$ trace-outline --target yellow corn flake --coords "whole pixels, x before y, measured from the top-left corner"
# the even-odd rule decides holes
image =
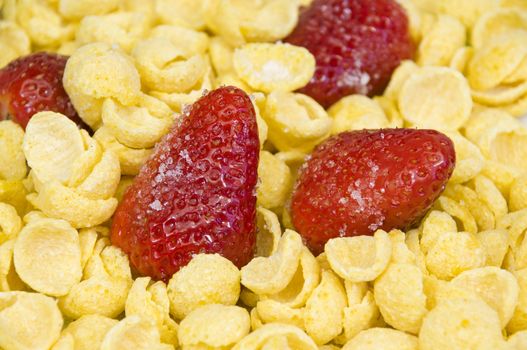
[[[180,26],[196,30],[204,29],[205,24],[204,19],[205,1],[187,0],[157,0],[155,3],[155,13],[161,22],[167,24]]]
[[[24,185],[24,181],[20,180],[14,180],[8,181],[4,180],[0,180],[0,201],[13,206],[17,211],[18,215],[24,215],[29,209],[29,204],[26,199],[27,191],[26,187]]]
[[[384,112],[388,121],[388,128],[400,128],[404,126],[404,121],[398,109],[396,101],[392,100],[392,99],[385,96],[375,96],[373,99],[377,102]]]
[[[466,289],[468,291],[477,293],[479,297],[483,300],[497,312],[501,322],[501,328],[504,328],[512,317],[518,301],[519,289],[518,282],[513,274],[497,267],[484,267],[463,272],[452,280],[451,284],[458,288]]]
[[[118,321],[101,315],[94,314],[84,316],[72,322],[62,331],[61,336],[55,345],[51,350],[58,350],[62,348],[58,344],[68,343],[72,344],[68,348],[72,350],[90,350],[95,348],[99,348],[107,332],[118,323]]]
[[[419,66],[413,61],[409,60],[405,60],[396,68],[392,74],[390,81],[384,92],[384,96],[392,100],[397,100],[400,91],[402,87],[409,78],[409,77],[419,71]]]
[[[476,90],[485,90],[493,88],[497,86],[519,66],[527,54],[527,44],[525,44],[527,37],[527,31],[512,31],[496,37],[484,45],[481,49],[476,51],[474,56],[468,65],[467,76],[469,82],[472,88]]]
[[[494,215],[497,221],[503,216],[508,213],[508,207],[507,202],[499,190],[490,179],[482,175],[478,175],[474,180],[475,191],[478,195],[478,197],[482,202],[488,206]]]
[[[279,242],[276,252],[269,257],[256,257],[248,264],[241,269],[241,281],[243,285],[257,294],[274,294],[279,292],[286,288],[294,276],[298,266],[303,247],[300,235],[294,231],[290,230],[286,230]]]
[[[123,350],[127,349],[148,350],[152,349],[159,350],[174,350],[174,346],[172,345],[162,343],[160,339],[160,335],[156,327],[149,322],[140,318],[139,316],[130,316],[123,319],[109,330],[102,341],[100,349],[103,350]]]
[[[509,195],[508,202],[510,211],[517,211],[522,209],[527,208],[527,175],[522,176],[515,179],[511,186],[511,190]]]
[[[137,175],[141,167],[152,153],[153,149],[134,149],[121,144],[116,137],[108,127],[102,125],[94,135],[94,139],[98,141],[102,145],[105,150],[109,150],[117,155],[121,169],[122,175]]]
[[[304,309],[293,308],[283,303],[278,302],[274,300],[268,299],[258,301],[256,308],[258,316],[262,323],[276,323],[276,322],[295,326],[299,328],[304,329]]]
[[[377,230],[373,237],[369,236],[362,236],[338,238],[331,239],[326,243],[325,252],[329,263],[333,271],[346,280],[354,282],[361,282],[372,281],[380,275],[386,268],[391,258],[392,248],[392,243],[387,233],[381,230]]]
[[[247,44],[234,52],[233,61],[234,68],[236,72],[242,80],[249,84],[251,88],[268,93],[275,91],[281,91],[286,92],[293,91],[306,85],[313,76],[315,67],[315,60],[312,54],[304,48],[286,44],[268,44],[261,43],[257,44]]]
[[[240,272],[233,263],[217,254],[198,254],[192,259],[189,264],[173,275],[168,284],[167,289],[170,302],[170,313],[177,319],[182,319],[192,311],[201,306],[212,304],[234,305],[238,300],[240,292]]]
[[[443,0],[435,5],[435,11],[448,14],[457,18],[468,28],[471,28],[479,17],[485,13],[499,7],[500,0],[480,0],[476,1],[470,0]]]
[[[505,344],[501,332],[500,321],[497,313],[489,306],[484,302],[478,299],[460,299],[446,300],[440,303],[425,316],[419,335],[419,349],[425,350],[432,349],[436,350],[449,349],[499,349]]]
[[[469,61],[471,60],[474,54],[474,50],[473,48],[468,46],[466,46],[459,48],[454,54],[450,62],[449,67],[454,69],[460,72],[460,73],[464,73]]]
[[[527,330],[517,332],[516,333],[509,337],[507,343],[512,350],[519,350],[523,349],[527,347]]]
[[[320,279],[320,267],[316,259],[306,247],[304,247],[301,252],[299,265],[289,284],[282,290],[278,293],[270,295],[268,297],[282,304],[292,307],[300,307],[304,305],[315,289],[319,285]]]
[[[428,269],[427,271],[425,260],[425,256],[422,249],[421,249],[419,237],[420,232],[416,229],[412,229],[406,233],[406,239],[405,243],[408,248],[408,250],[412,252],[414,257],[416,266],[420,268],[421,271],[425,276],[429,274]],[[431,236],[434,240],[433,236]]]
[[[14,247],[14,262],[16,270],[23,281],[36,291],[53,296],[61,296],[67,294],[74,284],[78,283],[82,276],[80,247],[77,231],[64,221],[51,219],[43,219],[28,224],[21,230]]]
[[[155,36],[149,39],[143,40],[137,43],[132,52],[133,57],[135,58],[138,70],[140,72],[142,81],[146,87],[152,90],[168,93],[178,93],[187,92],[197,85],[208,72],[209,64],[204,53],[205,47],[200,43],[207,40],[202,33],[198,33],[188,29],[177,29],[171,28],[172,36]]]
[[[367,129],[376,129],[388,127],[389,122],[381,106],[374,100],[362,95],[353,95],[342,98],[327,111],[329,115],[333,120],[333,125],[331,131],[332,134],[337,134],[341,132],[354,130]]]
[[[0,244],[8,240],[15,238],[18,234],[22,228],[22,221],[17,212],[15,208],[11,205],[0,202]]]
[[[277,158],[271,153],[263,150],[260,154],[260,158],[258,166],[258,176],[260,180],[260,184],[257,190],[257,198],[258,204],[265,208],[272,209],[278,208],[284,205],[292,186],[291,172],[288,166],[281,160]]]
[[[520,289],[518,298],[518,302],[515,309],[512,317],[506,328],[508,333],[511,334],[527,329],[527,268],[526,268],[513,272],[516,278]]]
[[[89,259],[84,269],[82,279],[79,283],[74,285],[66,296],[59,298],[59,306],[64,315],[76,319],[82,316],[96,313],[108,317],[115,317],[124,311],[127,294],[132,284],[130,267],[127,256],[119,249],[113,246],[108,246],[109,242],[107,238],[102,238],[97,242]]]
[[[106,99],[103,104],[101,117],[104,124],[112,133],[119,142],[127,147],[134,149],[152,148],[169,130],[173,122],[172,110],[164,103],[152,97],[145,95],[144,100],[140,106],[124,106],[115,102],[113,99]],[[148,104],[155,104],[155,106],[148,106]],[[153,109],[158,106],[158,110]]]
[[[475,177],[484,168],[484,158],[477,146],[473,144],[460,134],[457,132],[449,132],[445,134],[453,141],[456,155],[456,166],[450,179],[450,183],[464,183]]]
[[[374,350],[378,349],[389,350],[418,350],[418,342],[416,337],[397,330],[385,328],[372,328],[367,330],[362,331],[345,345],[341,350]]]
[[[49,349],[59,337],[63,324],[63,319],[54,299],[37,293],[15,292],[0,292],[0,303],[1,307],[0,314],[0,347],[4,349],[22,350],[27,349]]]
[[[364,330],[373,327],[380,315],[379,309],[375,302],[373,293],[369,290],[364,282],[356,283],[345,281],[346,291],[348,295],[348,306],[344,310],[343,326],[344,334],[335,340],[344,343],[348,341]],[[357,286],[355,289],[360,289],[356,298],[350,298],[350,285]]]
[[[5,292],[19,290],[25,290],[27,289],[24,283],[20,278],[16,272],[13,261],[13,251],[15,242],[15,238],[11,240],[7,241],[0,244],[0,292]]]
[[[423,290],[423,276],[419,268],[414,265],[396,263],[392,263],[388,267],[375,281],[374,286],[374,294],[375,300],[384,319],[387,323],[396,329],[410,333],[417,334],[420,328],[423,317],[428,311],[426,308],[426,296]]]
[[[263,321],[261,320],[256,307],[255,307],[251,310],[250,314],[251,324],[251,331],[254,331],[259,328],[263,326]]]
[[[132,59],[121,50],[106,43],[95,43],[81,47],[69,58],[64,72],[63,85],[80,117],[90,126],[95,129],[101,127],[101,111],[104,98],[114,98],[124,105],[132,105],[140,99],[141,86],[140,77]]]
[[[422,66],[428,65],[435,66],[448,66],[457,50],[465,45],[466,41],[466,30],[462,23],[456,18],[446,15],[439,15],[431,28],[424,36],[419,45],[417,53],[417,63]]]
[[[0,68],[5,66],[14,59],[26,55],[30,53],[30,39],[23,29],[19,27],[16,23],[10,21],[0,20],[0,49],[2,53],[2,57],[0,59]]]
[[[272,42],[279,40],[287,36],[295,28],[298,18],[298,1],[267,0],[255,2],[249,2],[241,0],[214,0],[208,2],[206,7],[204,16],[208,27],[215,33],[221,36],[233,46],[237,46],[241,45],[247,41],[263,42],[267,41]]]
[[[85,16],[94,15],[100,15],[108,13],[116,9],[119,5],[120,0],[85,0],[81,1],[71,0],[57,0],[59,6],[58,9],[60,14],[64,17],[68,19],[80,19]]]
[[[278,248],[278,244],[282,233],[279,220],[275,213],[264,208],[258,207],[257,210],[257,228],[258,226],[256,241],[256,256],[268,257],[275,253]]]
[[[426,255],[426,265],[429,271],[440,279],[450,280],[462,272],[468,270],[483,266],[486,260],[486,256],[484,251],[476,237],[472,234],[467,232],[446,232],[438,237]]]
[[[527,12],[519,8],[497,8],[483,14],[477,21],[471,31],[471,45],[478,49],[484,46],[488,42],[496,37],[519,29],[523,29],[527,30]]]
[[[475,219],[466,204],[462,201],[457,202],[456,200],[450,198],[445,196],[441,196],[436,203],[437,208],[441,209],[454,218],[461,224],[461,229],[474,235],[478,230],[477,224]]]
[[[347,306],[346,293],[338,277],[331,270],[324,270],[322,273],[321,282],[313,292],[307,301],[304,313],[304,322],[307,333],[316,343],[321,345],[330,341],[342,332],[343,324],[343,309]]]
[[[84,150],[83,139],[80,132],[75,123],[58,113],[50,112],[40,112],[33,116],[27,126],[23,142],[23,150],[28,163],[32,170],[38,177],[40,181],[49,181],[56,180],[64,183],[70,178],[75,162],[81,155]]]
[[[472,109],[472,101],[468,84],[464,76],[456,70],[445,67],[425,67],[412,74],[406,81],[401,88],[398,98],[398,103],[401,113],[405,120],[413,125],[424,128],[433,128],[443,130],[452,130],[457,129],[462,126],[469,117]]]
[[[284,152],[289,151],[296,151],[305,153],[310,151],[325,138],[329,135],[331,128],[332,121],[325,110],[313,99],[303,94],[282,92],[275,91],[268,95],[265,105],[262,111],[262,115],[269,128],[268,135],[269,141],[279,150]]]
[[[439,237],[446,232],[457,232],[457,226],[455,220],[447,213],[442,211],[432,210],[422,221],[419,230],[420,230],[421,238],[419,242],[422,252],[426,254],[433,246],[436,242]]]
[[[477,237],[486,254],[486,265],[498,267],[502,266],[504,259],[509,247],[509,237],[508,232],[502,229],[497,229],[495,230],[491,230],[478,232]]]
[[[150,277],[142,277],[136,279],[129,291],[125,306],[125,313],[127,317],[137,315],[150,322],[158,328],[163,343],[177,345],[177,331],[178,327],[175,321],[170,318],[169,313],[169,300],[166,286],[161,280],[150,285]]]
[[[466,211],[467,219],[470,215],[470,221],[474,220],[479,228],[482,230],[494,229],[497,218],[492,210],[483,199],[483,193],[481,194],[467,186],[457,185],[447,186],[447,187],[444,193],[445,196],[457,202],[454,203],[449,202],[459,209]],[[472,224],[467,225],[467,222],[462,222],[467,231],[473,233],[477,232],[477,227],[471,228]],[[444,199],[440,201],[445,210],[449,211],[448,204],[444,206]],[[462,217],[465,213],[458,215],[454,212],[451,216]]]
[[[318,349],[316,345],[310,337],[306,335],[303,331],[295,326],[277,323],[270,323],[260,327],[245,337],[231,349],[234,350],[264,350],[279,349],[302,350],[316,350]],[[272,346],[277,343],[281,345],[278,347]],[[279,342],[275,339],[280,338]]]
[[[182,349],[200,348],[222,348],[232,346],[248,334],[250,329],[250,320],[249,313],[243,308],[236,306],[228,306],[217,304],[206,305],[193,311],[184,318],[181,323],[178,331],[178,335]]]

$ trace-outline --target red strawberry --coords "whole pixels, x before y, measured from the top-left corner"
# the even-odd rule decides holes
[[[40,52],[16,59],[0,70],[0,121],[9,118],[25,128],[31,117],[39,111],[52,111],[62,113],[84,128],[89,129],[79,117],[63,87],[62,80],[64,70],[68,57],[44,52]]]
[[[255,219],[257,171],[259,152],[259,141],[254,109],[250,99],[243,91],[233,87],[224,87],[211,92],[194,103],[188,115],[156,147],[154,154],[143,167],[126,193],[114,216],[111,234],[112,243],[127,253],[134,268],[141,274],[167,281],[172,275],[189,262],[192,256],[199,253],[219,253],[240,267],[249,262],[252,257],[255,244]]]
[[[421,218],[428,210],[443,190],[454,169],[455,163],[455,153],[452,141],[443,134],[433,130],[401,129],[385,129],[345,132],[330,138],[317,147],[310,158],[302,168],[291,202],[291,213],[293,223],[312,251],[317,254],[323,251],[325,243],[331,238],[344,236],[367,235],[378,229],[390,230],[394,228],[405,229]]]
[[[290,43],[307,48],[315,57],[317,62],[315,74],[310,83],[299,91],[312,97],[327,108],[344,96],[354,94],[376,95],[381,94],[388,83],[392,73],[402,60],[412,58],[415,48],[409,33],[408,19],[403,8],[394,0],[314,0],[310,7],[302,12],[297,27],[289,37],[284,40]]]

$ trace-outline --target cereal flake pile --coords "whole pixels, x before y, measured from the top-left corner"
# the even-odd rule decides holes
[[[358,350],[527,349],[527,130],[517,118],[527,114],[527,0],[398,0],[408,14],[411,35],[417,46],[415,57],[399,64],[382,96],[349,95],[326,109],[309,96],[296,92],[310,81],[315,71],[315,57],[306,49],[281,42],[296,27],[301,7],[310,5],[307,0],[0,0],[0,67],[31,52],[47,51],[69,56],[62,83],[81,119],[94,133],[81,129],[63,114],[47,111],[35,115],[25,129],[10,120],[0,121],[0,349],[107,350],[127,349],[238,350]],[[258,168],[256,258],[240,269],[219,254],[198,254],[165,283],[134,274],[126,254],[110,242],[111,219],[124,193],[178,116],[206,92],[226,85],[237,86],[250,94],[256,113],[261,150]],[[399,127],[438,129],[454,141],[456,167],[445,189],[426,216],[408,232],[377,230],[373,236],[340,237],[328,241],[322,254],[314,256],[293,227],[287,205],[300,167],[317,144],[342,131]]]

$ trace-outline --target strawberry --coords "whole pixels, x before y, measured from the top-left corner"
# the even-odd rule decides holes
[[[404,10],[395,0],[314,0],[310,7],[301,12],[297,28],[284,40],[289,43],[307,48],[316,58],[316,71],[309,84],[299,91],[310,96],[327,108],[346,95],[355,94],[373,95],[381,94],[388,83],[392,73],[402,60],[412,58],[416,47],[410,38],[408,19]]]
[[[259,140],[254,108],[249,97],[242,91],[233,87],[223,87],[209,93],[193,104],[189,112],[182,119],[156,147],[154,152],[126,192],[114,216],[111,232],[111,242],[128,254],[132,265],[140,274],[167,281],[172,275],[189,262],[195,253],[219,253],[241,268],[252,259],[255,245],[255,219],[257,171],[259,152]]]
[[[44,52],[40,52],[16,59],[0,70],[0,120],[10,118],[25,129],[30,118],[39,111],[52,111],[64,114],[80,126],[89,130],[79,117],[63,87],[62,80],[64,70],[68,57]]]
[[[369,235],[378,229],[407,229],[426,213],[443,190],[454,169],[455,163],[455,153],[452,141],[442,133],[432,130],[402,129],[382,129],[345,132],[332,137],[316,147],[310,158],[302,167],[291,201],[291,210],[292,222],[312,251],[317,254],[323,251],[325,244],[330,238],[348,236]]]

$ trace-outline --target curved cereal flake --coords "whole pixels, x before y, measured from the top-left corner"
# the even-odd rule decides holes
[[[527,208],[527,175],[524,175],[517,178],[513,181],[509,195],[508,202],[510,212],[516,211]]]
[[[481,246],[475,235],[467,232],[446,232],[439,236],[426,255],[425,259],[427,268],[430,272],[439,278],[445,280],[450,280],[462,272],[468,270],[481,267],[485,264],[486,258],[485,251]]]
[[[59,13],[64,17],[68,19],[79,19],[85,16],[92,15],[99,15],[106,14],[118,8],[119,2],[118,0],[102,0],[104,1],[96,0],[81,1],[69,0],[59,0]]]
[[[15,292],[0,292],[0,335],[0,347],[4,349],[20,350],[27,349],[49,349],[55,342],[58,338],[63,325],[63,319],[54,299],[37,293]]]
[[[217,254],[199,254],[194,257],[187,266],[184,267],[174,274],[170,280],[167,287],[168,296],[170,301],[170,313],[177,319],[183,319],[192,311],[201,306],[212,304],[235,305],[238,299],[240,292],[240,272],[233,263]]]
[[[447,14],[457,18],[468,28],[471,28],[479,17],[483,14],[499,7],[500,0],[480,0],[475,2],[471,0],[443,0],[435,5],[434,11]]]
[[[249,313],[243,308],[236,306],[227,306],[219,304],[213,304],[201,307],[193,311],[182,320],[178,331],[178,335],[181,345],[184,349],[196,347],[211,348],[222,348],[231,347],[248,334],[250,330],[250,320]]]
[[[280,223],[275,213],[267,209],[258,206],[256,215],[257,219],[257,226],[258,228],[256,240],[256,256],[268,257],[275,253],[278,248],[278,246],[282,233]]]
[[[490,230],[478,232],[477,237],[481,245],[484,249],[486,256],[486,266],[492,266],[499,267],[503,264],[505,256],[509,248],[509,235],[507,231],[502,229],[498,229],[494,230]]]
[[[477,146],[472,143],[460,134],[456,132],[447,132],[447,136],[453,141],[456,155],[456,166],[450,179],[450,183],[463,183],[470,180],[480,173],[484,166],[484,158]]]
[[[174,346],[172,345],[162,343],[160,339],[160,335],[156,327],[147,321],[142,319],[138,316],[130,316],[123,319],[109,330],[102,341],[100,349],[103,350],[123,350],[127,349],[148,350],[154,349],[157,350],[174,350]]]
[[[458,71],[461,73],[464,73],[469,61],[471,60],[474,54],[474,48],[467,46],[465,46],[458,49],[454,54],[449,64],[449,67]]]
[[[486,230],[495,228],[495,224],[497,218],[488,204],[484,201],[479,193],[467,186],[457,185],[449,186],[444,193],[445,196],[457,202],[458,209],[462,207],[463,211],[468,210],[468,215],[472,216],[480,230]],[[470,233],[475,233],[477,229],[467,229]],[[448,205],[444,207],[448,211]],[[443,206],[444,202],[440,204]],[[465,226],[465,221],[463,223]]]
[[[511,336],[508,339],[507,344],[510,346],[511,350],[519,350],[523,349],[527,347],[527,330],[523,330],[515,333]]]
[[[339,278],[330,270],[322,270],[321,282],[313,292],[307,301],[304,312],[304,323],[307,334],[318,344],[323,344],[327,343],[340,334],[343,328],[343,309],[347,306],[346,293]]]
[[[0,67],[3,67],[16,58],[29,54],[31,50],[31,44],[30,39],[24,30],[15,23],[7,20],[0,20],[0,50],[3,54],[0,58]]]
[[[21,279],[33,289],[39,292],[53,296],[65,296],[75,284],[79,282],[82,276],[80,244],[77,231],[64,221],[51,219],[43,219],[27,224],[21,231],[15,243],[13,255],[16,270]]]
[[[205,2],[192,0],[159,0],[155,2],[155,13],[163,24],[164,23],[197,30],[203,29],[205,25],[204,18]]]
[[[125,105],[132,105],[139,100],[141,92],[141,83],[139,74],[131,57],[127,56],[123,51],[118,48],[105,43],[92,43],[84,46],[75,51],[66,64],[63,80],[64,87],[80,117],[94,130],[99,128],[102,122],[101,117],[102,102],[106,98],[113,98]]]
[[[349,298],[349,294],[350,288],[348,287],[352,282],[345,281],[346,289],[348,293],[348,307],[344,308],[343,323],[343,327],[344,331],[343,336],[343,341],[346,342],[353,338],[362,331],[373,327],[376,323],[380,315],[379,309],[375,302],[373,293],[367,289],[367,285],[363,282],[357,284],[365,286],[358,288],[362,290],[355,300]]]
[[[423,288],[423,274],[417,266],[408,264],[393,263],[389,265],[382,275],[377,278],[374,283],[374,293],[375,301],[385,321],[390,325],[396,329],[413,334],[418,334],[422,320],[428,311],[426,307],[426,296]]]
[[[269,140],[281,151],[297,151],[305,153],[311,151],[315,145],[316,145],[329,135],[331,128],[332,120],[324,109],[313,99],[303,94],[274,91],[267,96],[265,106],[262,111],[262,116],[266,122],[269,128],[268,135]]]
[[[304,329],[304,308],[293,308],[285,304],[269,299],[258,301],[256,308],[259,319],[263,323],[279,323],[292,325],[302,329]]]
[[[515,271],[514,274],[517,280],[518,284],[520,288],[518,300],[514,313],[511,319],[506,328],[508,333],[511,334],[527,329],[527,268]]]
[[[426,32],[418,47],[417,56],[417,63],[422,66],[448,66],[457,50],[465,45],[466,41],[466,29],[460,21],[454,17],[446,15],[439,15],[430,29]]]
[[[518,302],[519,290],[518,282],[513,274],[497,267],[483,267],[463,272],[452,280],[451,284],[458,288],[462,288],[475,293],[498,313],[502,328],[504,328],[511,319]]]
[[[410,76],[402,86],[398,98],[398,103],[401,113],[405,120],[413,125],[424,128],[434,128],[444,130],[452,130],[457,129],[462,126],[469,117],[473,105],[468,84],[464,76],[454,69],[443,67],[426,67],[420,69]]]
[[[396,68],[392,74],[391,79],[389,83],[384,92],[384,96],[392,100],[397,100],[400,91],[402,87],[407,80],[411,76],[419,70],[419,66],[415,62],[411,60],[405,60]]]
[[[61,336],[55,345],[51,350],[56,350],[63,349],[58,345],[63,342],[71,344],[69,348],[73,350],[84,350],[99,349],[100,346],[107,332],[119,322],[117,320],[96,314],[84,316],[72,322],[62,331]],[[67,348],[64,344],[66,350]]]
[[[475,24],[471,32],[471,45],[478,49],[484,46],[489,41],[499,36],[515,30],[522,29],[527,30],[527,11],[517,8],[497,8],[482,15]]]
[[[472,88],[476,90],[485,90],[493,88],[497,86],[511,74],[521,63],[527,54],[527,31],[519,30],[514,31],[510,31],[494,38],[486,43],[481,49],[475,51],[474,56],[468,65],[467,74],[467,78]]]
[[[416,337],[397,330],[385,328],[370,328],[372,329],[365,330],[361,332],[345,345],[341,350],[373,350],[377,349],[390,350],[418,350],[418,342]]]
[[[5,292],[17,290],[25,290],[27,289],[24,283],[20,278],[17,273],[14,266],[13,259],[13,251],[15,242],[15,238],[7,241],[0,244],[0,292]]]
[[[462,225],[462,229],[473,234],[475,234],[478,230],[476,221],[474,217],[465,203],[461,201],[458,202],[444,195],[437,200],[437,207],[441,209],[451,216],[457,219]]]
[[[301,330],[295,326],[277,323],[269,323],[257,329],[245,337],[231,349],[234,350],[259,350],[275,349],[277,348],[270,345],[268,348],[266,345],[272,342],[274,338],[279,337],[283,338],[279,343],[281,348],[288,348],[291,350],[316,350],[318,349],[314,341]]]
[[[346,280],[354,282],[362,282],[371,281],[378,277],[386,268],[391,258],[392,248],[392,244],[387,232],[378,229],[373,236],[362,236],[339,238],[332,239],[327,242],[325,248],[327,259],[333,271]]]
[[[388,127],[389,121],[380,105],[377,101],[362,95],[351,95],[343,98],[333,105],[328,111],[329,116],[333,119],[331,134],[337,134],[341,132],[354,130],[367,129],[378,129]]]
[[[0,179],[11,180],[20,180],[26,177],[27,171],[26,161],[22,146],[24,138],[24,130],[18,125],[11,121],[7,120],[0,122],[0,148],[2,151],[0,154]],[[0,32],[1,30],[1,22],[0,24]]]
[[[84,150],[83,139],[80,132],[75,123],[58,113],[52,112],[40,112],[33,116],[27,126],[23,144],[24,153],[29,165],[36,174],[40,180],[45,182],[55,180],[65,183],[71,176],[75,161],[80,157]]]
[[[425,350],[462,349],[498,349],[505,344],[501,332],[500,321],[497,313],[483,301],[478,299],[459,299],[446,300],[440,303],[425,316],[422,327],[419,334],[419,349]]]
[[[315,60],[312,54],[304,48],[286,44],[268,44],[261,43],[257,44],[247,44],[234,52],[233,60],[234,68],[239,77],[255,89],[268,93],[275,91],[289,92],[305,86],[313,76],[315,67]]]
[[[286,230],[283,235],[278,244],[277,251],[269,257],[259,257],[255,258],[248,264],[241,269],[241,281],[243,285],[257,294],[274,294],[283,290],[289,284],[297,270],[303,246],[300,235],[292,230]]]
[[[15,238],[18,234],[22,228],[22,221],[17,212],[15,208],[11,205],[0,202],[0,244],[8,240]]]
[[[293,277],[287,286],[277,294],[269,295],[268,297],[280,303],[286,304],[291,307],[299,307],[303,306],[320,282],[320,268],[316,259],[306,247],[304,247],[301,252],[299,265]]]
[[[166,285],[161,281],[150,284],[150,277],[140,277],[135,280],[130,289],[125,306],[125,312],[126,316],[138,315],[143,319],[148,321],[155,325],[159,331],[161,336],[161,341],[164,343],[177,345],[177,331],[178,327],[175,321],[170,318],[169,313],[169,300]]]
[[[261,151],[258,166],[258,176],[260,180],[260,183],[257,189],[257,203],[263,207],[269,209],[273,209],[285,206],[286,200],[292,189],[293,183],[291,173],[291,171],[285,162],[276,157],[271,153],[267,151]]]
[[[419,229],[421,237],[420,241],[417,243],[420,243],[420,248],[425,255],[435,243],[438,238],[439,237],[446,232],[457,232],[457,225],[455,221],[448,213],[441,211],[436,210],[432,210],[422,221]]]

